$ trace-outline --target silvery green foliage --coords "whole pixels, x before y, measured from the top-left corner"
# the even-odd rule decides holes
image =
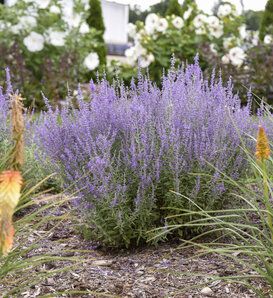
[[[6,89],[0,86],[0,147],[6,142],[9,137],[10,129],[8,122],[9,122],[9,94],[13,92],[13,91],[10,79],[9,69],[6,69]]]
[[[165,223],[164,218],[173,211],[161,208],[172,207],[186,208],[189,201],[169,195],[169,190],[174,190],[190,197],[204,208],[221,208],[224,203],[224,197],[229,187],[223,182],[221,172],[236,180],[241,177],[247,166],[241,147],[242,138],[248,146],[252,146],[246,134],[251,132],[253,128],[249,104],[245,107],[241,107],[240,99],[233,92],[231,80],[225,85],[213,73],[209,81],[203,78],[197,59],[195,64],[182,69],[171,69],[167,75],[162,77],[162,89],[158,88],[148,79],[140,75],[136,85],[133,80],[129,89],[122,85],[112,86],[105,80],[90,84],[91,100],[86,102],[82,97],[80,88],[78,94],[78,107],[69,106],[59,110],[54,110],[49,106],[47,111],[34,126],[36,142],[46,157],[50,158],[57,172],[64,177],[67,186],[72,186],[78,193],[79,198],[77,202],[79,209],[89,220],[92,234],[103,242],[112,245],[127,245],[148,239],[146,232]]]

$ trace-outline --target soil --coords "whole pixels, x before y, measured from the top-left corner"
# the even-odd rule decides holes
[[[1,281],[0,290],[4,297],[92,297],[154,298],[169,297],[183,298],[198,297],[236,297],[240,298],[257,297],[255,293],[244,285],[217,280],[211,276],[219,276],[223,279],[231,275],[256,274],[219,255],[209,255],[197,256],[197,249],[191,248],[182,248],[177,244],[163,244],[156,247],[145,247],[132,250],[122,250],[116,251],[104,249],[94,243],[85,240],[77,233],[71,220],[67,218],[53,228],[53,223],[47,222],[35,231],[34,227],[24,246],[28,247],[37,241],[38,247],[30,251],[27,257],[44,254],[56,256],[64,256],[68,258],[77,258],[81,261],[76,265],[70,261],[57,261],[41,264],[30,273],[26,271],[19,277],[31,283],[33,276],[45,271],[48,275],[40,281],[18,294],[5,296],[6,292],[15,286],[16,276],[8,276]],[[261,288],[265,294],[268,290],[261,280],[255,279],[255,286]],[[65,214],[70,206],[63,206],[58,210],[54,210],[52,214]],[[23,241],[23,235],[18,233],[15,240],[17,244]],[[51,274],[55,269],[67,268],[64,272]]]

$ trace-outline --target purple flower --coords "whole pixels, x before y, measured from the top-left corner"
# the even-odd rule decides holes
[[[209,189],[201,202],[204,208],[211,205],[208,200],[215,200],[218,204],[222,202],[222,196],[229,188],[223,182],[221,172],[236,179],[241,177],[247,166],[241,144],[242,138],[248,148],[252,148],[254,142],[247,136],[255,130],[249,104],[245,107],[241,107],[240,99],[234,94],[231,80],[224,86],[220,77],[217,81],[214,72],[210,80],[205,79],[196,59],[195,64],[188,66],[184,69],[172,70],[162,78],[162,89],[158,88],[148,79],[139,74],[138,83],[132,81],[130,89],[121,84],[112,86],[104,79],[95,85],[91,80],[90,87],[92,92],[90,101],[84,100],[79,88],[78,109],[71,106],[55,111],[51,108],[32,126],[38,148],[51,160],[55,170],[61,173],[67,185],[71,184],[79,193],[80,199],[91,204],[92,214],[97,213],[103,216],[101,210],[108,210],[99,224],[106,224],[120,227],[120,234],[124,233],[125,226],[120,224],[120,219],[124,220],[135,231],[140,231],[137,236],[132,232],[130,237],[143,237],[143,229],[147,230],[159,222],[166,213],[160,211],[162,207],[169,207],[169,190],[172,189],[192,197],[195,201],[200,197],[204,188]],[[187,201],[180,196],[179,206],[187,206]]]

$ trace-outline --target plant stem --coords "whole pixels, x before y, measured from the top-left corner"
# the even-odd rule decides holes
[[[263,191],[265,203],[266,208],[268,213],[268,217],[267,220],[270,231],[272,241],[273,243],[273,232],[272,213],[272,209],[270,204],[269,195],[269,190],[267,174],[266,160],[264,158],[261,163],[262,165],[263,184]]]

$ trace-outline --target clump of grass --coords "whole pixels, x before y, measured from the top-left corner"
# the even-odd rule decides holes
[[[273,232],[272,219],[273,215],[271,198],[273,197],[273,184],[268,174],[268,165],[272,164],[272,159],[270,156],[270,148],[266,133],[263,127],[259,127],[256,149],[256,160],[250,152],[246,152],[247,158],[253,170],[253,174],[248,180],[236,181],[222,173],[224,180],[240,192],[230,192],[230,202],[239,201],[241,204],[236,207],[217,210],[205,210],[190,198],[182,194],[176,192],[172,192],[173,195],[186,199],[193,207],[192,209],[175,209],[175,215],[166,218],[166,221],[171,221],[173,217],[178,218],[192,218],[189,221],[182,224],[170,225],[151,231],[151,241],[157,237],[185,227],[196,228],[201,227],[206,230],[201,234],[189,240],[182,239],[181,250],[184,246],[197,248],[197,257],[209,254],[216,254],[228,258],[234,263],[246,269],[246,274],[232,275],[223,277],[214,275],[210,276],[212,281],[215,279],[234,283],[241,283],[251,288],[260,297],[267,297],[273,294]],[[264,283],[265,287],[261,289],[255,286],[255,280],[262,279]],[[210,239],[209,243],[206,239]]]

